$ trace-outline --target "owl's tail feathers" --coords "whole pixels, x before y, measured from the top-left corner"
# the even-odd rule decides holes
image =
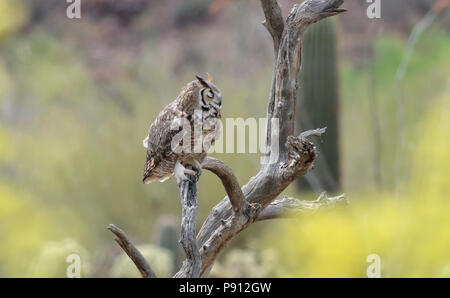
[[[143,183],[148,184],[158,179],[157,178],[156,176],[155,178],[153,174],[152,176],[152,172],[155,167],[155,162],[154,158],[147,158],[146,163],[144,169],[143,177],[142,179]]]
[[[150,177],[152,176],[146,177],[144,175],[143,179],[142,179],[144,184],[149,184],[157,180],[156,179],[155,177]]]

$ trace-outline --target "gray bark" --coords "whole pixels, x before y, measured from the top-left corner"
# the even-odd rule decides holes
[[[198,208],[197,195],[197,177],[189,176],[188,174],[189,179],[187,181],[183,181],[180,185],[180,198],[182,209],[181,236],[180,242],[186,254],[186,259],[183,263],[183,267],[186,268],[183,276],[177,273],[174,277],[185,277],[196,278],[200,277],[200,271],[202,263],[196,237],[196,221]]]

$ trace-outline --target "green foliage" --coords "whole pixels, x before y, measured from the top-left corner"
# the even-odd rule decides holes
[[[0,3],[0,42],[8,35],[15,31],[22,26],[26,19],[27,15],[26,11],[22,5],[21,1],[13,0],[2,0]]]
[[[0,104],[4,97],[8,96],[12,89],[12,85],[13,83],[9,74],[6,70],[4,66],[3,60],[0,59]]]
[[[28,267],[28,264],[36,253],[36,249],[41,245],[43,240],[54,237],[55,233],[54,225],[55,221],[50,212],[25,197],[4,184],[0,184],[0,241],[2,245],[0,252],[0,261],[2,264],[0,271],[0,276],[23,276]]]
[[[172,273],[173,263],[174,261],[170,251],[152,244],[146,245],[141,245],[137,247],[147,261],[151,264],[152,268],[155,272],[158,277],[171,277]],[[112,268],[112,277],[142,277],[134,264],[128,256],[124,252],[114,260]]]
[[[76,100],[79,103],[89,103],[89,98],[93,97],[90,91],[92,91],[91,81],[86,68],[77,56],[75,52],[70,50],[63,44],[47,33],[42,31],[37,30],[28,39],[19,41],[13,44],[13,47],[7,47],[9,57],[9,62],[12,67],[12,72],[18,85],[23,86],[18,90],[21,96],[30,100],[35,104],[48,103],[66,104]],[[64,69],[63,73],[60,69]]]
[[[281,223],[266,237],[266,241],[278,254],[281,259],[280,264],[286,271],[287,276],[312,277],[365,277],[367,268],[366,257],[370,254],[378,254],[381,258],[382,277],[449,277],[450,253],[450,239],[447,234],[450,227],[450,219],[447,214],[450,209],[448,176],[450,176],[450,152],[446,149],[450,146],[449,97],[445,95],[434,101],[434,107],[427,113],[424,123],[420,125],[421,138],[414,151],[412,179],[408,185],[408,192],[399,197],[389,193],[355,193],[346,195],[351,199],[351,205],[344,210],[337,210],[301,219],[301,224]],[[274,236],[281,240],[275,244],[271,240]]]
[[[0,128],[0,169],[10,158],[12,153],[11,152],[11,147],[8,141],[9,136],[7,131],[4,129]]]
[[[401,181],[407,179],[411,172],[409,162],[412,158],[412,149],[420,136],[417,131],[417,125],[423,118],[424,113],[433,103],[435,98],[447,88],[450,65],[450,59],[448,52],[450,45],[450,40],[449,36],[437,28],[433,28],[422,37],[413,53],[408,69],[402,83],[395,80],[395,75],[405,50],[404,42],[398,37],[386,35],[378,38],[374,44],[375,51],[373,60],[371,64],[359,69],[344,65],[342,73],[342,146],[344,189],[355,190],[363,190],[375,187],[374,180],[373,156],[376,149],[379,153],[381,158],[382,188],[393,189],[399,182],[395,172],[396,159],[396,148],[399,139],[398,130],[398,113],[405,115],[403,123],[406,135],[406,143],[401,157],[404,167],[400,174]],[[381,148],[375,146],[374,126],[370,121],[373,107],[370,103],[371,97],[375,99],[381,138]],[[402,96],[398,98],[400,89]]]
[[[211,272],[210,277],[231,278],[266,278],[276,276],[283,276],[282,268],[280,268],[278,254],[272,249],[268,249],[258,250],[253,247],[249,247],[245,249],[234,249],[229,251],[221,260],[216,262]]]
[[[74,254],[78,256],[80,261],[80,277],[91,277],[91,264],[90,255],[88,251],[74,240],[68,238],[60,241],[44,243],[36,259],[31,263],[29,271],[29,276],[32,277],[55,278],[62,277],[67,277],[67,270],[69,265],[73,264],[73,260],[67,258]]]

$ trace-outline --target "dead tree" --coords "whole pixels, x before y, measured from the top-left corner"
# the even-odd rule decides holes
[[[329,198],[322,194],[316,201],[302,201],[291,198],[276,199],[292,182],[312,169],[316,158],[316,148],[308,138],[322,135],[326,129],[317,129],[294,136],[295,107],[297,98],[299,72],[301,65],[302,37],[308,26],[327,17],[333,16],[345,11],[341,6],[345,0],[308,0],[293,7],[285,22],[282,16],[281,10],[276,0],[260,0],[266,19],[263,24],[272,36],[275,55],[275,59],[272,83],[268,104],[266,142],[266,154],[271,157],[276,154],[276,162],[263,164],[258,172],[246,185],[241,188],[232,170],[221,161],[208,157],[202,165],[203,169],[209,170],[218,176],[228,195],[214,207],[196,236],[195,224],[197,211],[196,185],[198,176],[180,184],[180,198],[182,206],[182,229],[181,242],[186,254],[186,260],[174,277],[207,277],[217,257],[224,247],[240,232],[255,222],[265,220],[318,211],[346,203],[344,196]],[[117,236],[116,241],[134,262],[143,277],[156,277],[148,263],[130,241],[123,231],[111,224],[108,228]],[[278,138],[278,142],[272,142],[272,138]],[[278,121],[277,127],[271,126]]]

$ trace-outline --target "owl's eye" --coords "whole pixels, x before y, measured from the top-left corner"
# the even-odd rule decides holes
[[[207,96],[212,99],[213,97],[214,99],[214,93],[212,91],[208,91]]]

